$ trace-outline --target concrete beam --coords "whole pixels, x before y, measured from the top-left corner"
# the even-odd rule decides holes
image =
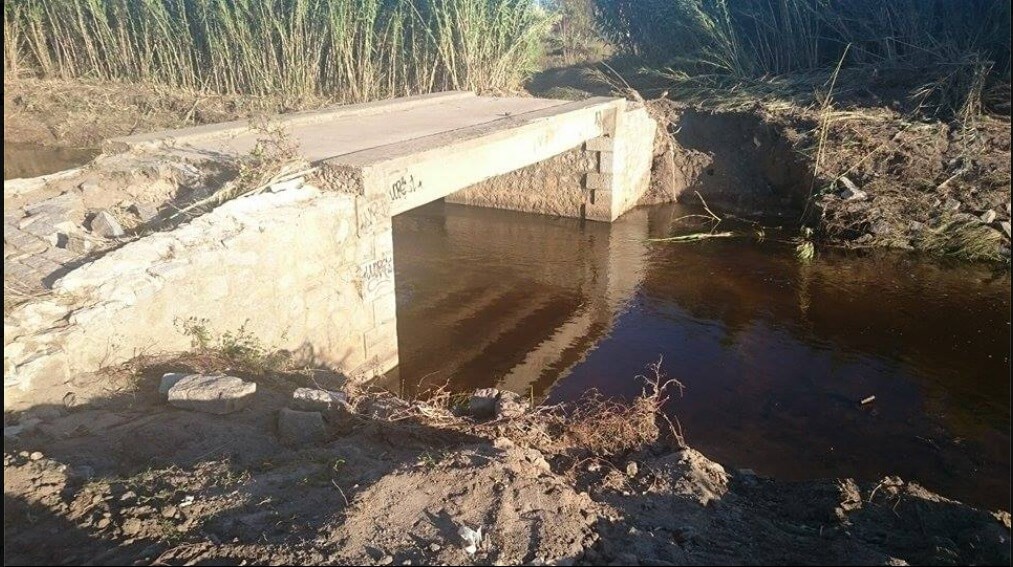
[[[325,161],[325,165],[362,168],[366,196],[385,195],[391,200],[391,214],[395,215],[427,203],[484,180],[551,158],[604,134],[615,113],[622,112],[626,102],[620,99],[595,98],[513,116],[491,123],[371,149]]]

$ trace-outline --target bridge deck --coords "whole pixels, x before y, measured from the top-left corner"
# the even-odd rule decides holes
[[[280,124],[299,145],[300,150],[307,159],[314,162],[442,134],[453,134],[483,125],[494,130],[516,126],[517,120],[536,112],[540,115],[553,114],[552,108],[564,113],[572,110],[569,101],[521,97],[493,97],[477,96],[469,92],[448,92],[356,105],[334,107],[323,110],[280,115],[271,122]],[[118,138],[112,142],[132,147],[169,143],[202,152],[235,155],[249,152],[264,134],[251,128],[248,120]]]

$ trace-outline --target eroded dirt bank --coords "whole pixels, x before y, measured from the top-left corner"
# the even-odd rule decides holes
[[[321,411],[320,430],[310,427],[293,434],[281,416],[297,387],[340,388],[340,380],[321,373],[235,372],[258,385],[247,409],[223,416],[172,407],[156,392],[161,372],[208,369],[208,357],[192,357],[109,373],[109,395],[84,406],[45,406],[5,418],[5,564],[218,564],[222,562],[321,564],[786,564],[1010,564],[1009,515],[970,508],[893,477],[863,485],[844,478],[791,484],[757,477],[748,471],[729,471],[688,447],[657,412],[665,397],[651,394],[622,406],[591,397],[570,408],[529,410],[520,397],[485,392],[469,401],[438,393],[426,402],[407,402],[382,393],[346,391],[344,400]],[[469,552],[461,527],[483,531],[474,553]]]

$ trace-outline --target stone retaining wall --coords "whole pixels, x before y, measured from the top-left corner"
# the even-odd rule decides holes
[[[173,230],[144,236],[76,269],[53,284],[50,294],[19,306],[5,315],[4,406],[12,409],[29,400],[33,404],[59,401],[70,391],[81,400],[101,389],[99,382],[74,379],[145,353],[153,354],[189,349],[191,340],[181,332],[181,322],[193,318],[215,333],[243,329],[269,348],[287,349],[305,363],[325,365],[359,378],[372,377],[396,365],[397,351],[390,223],[359,230],[356,196],[317,189],[309,185],[291,184],[279,190],[233,200]]]

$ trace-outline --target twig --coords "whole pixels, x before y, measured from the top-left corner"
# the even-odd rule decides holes
[[[696,194],[701,201],[703,206],[705,210],[710,216],[712,218],[719,222],[721,222],[723,219],[715,214],[709,207],[699,191],[695,191]]]
[[[341,488],[334,479],[331,479],[331,482],[334,487],[338,490],[342,497],[345,503],[346,507],[350,506],[349,499],[348,501],[347,497]]]
[[[729,232],[709,233],[696,233],[685,235],[676,236],[664,238],[659,238],[647,239],[648,242],[690,242],[714,238],[729,238],[738,236],[736,233],[728,231]]]

